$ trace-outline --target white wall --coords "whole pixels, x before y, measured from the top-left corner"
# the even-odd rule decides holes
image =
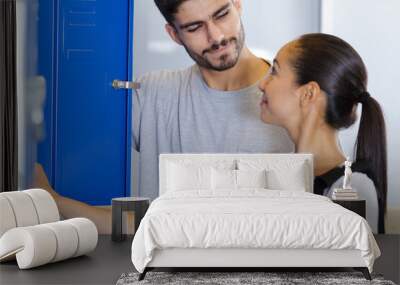
[[[283,44],[305,33],[322,31],[335,34],[343,38],[351,44],[358,50],[365,62],[369,71],[369,87],[371,94],[381,102],[386,117],[388,138],[388,175],[389,179],[388,208],[398,208],[400,218],[400,176],[398,172],[400,165],[400,158],[399,151],[395,146],[400,144],[400,111],[395,109],[400,105],[400,97],[397,93],[396,83],[400,82],[400,73],[397,68],[400,64],[400,16],[400,0],[385,0],[381,1],[367,0],[300,0],[267,1],[263,0],[242,0],[244,9],[243,16],[247,44],[255,53],[270,59]],[[164,30],[164,20],[152,1],[148,0],[135,0],[134,59],[134,75],[137,76],[146,72],[166,68],[179,68],[189,66],[193,62],[183,49],[172,41]],[[351,156],[359,123],[351,128],[340,133],[340,137],[343,148],[347,155]],[[134,173],[137,169],[135,162],[132,168]],[[137,181],[135,174],[133,174],[133,182]],[[132,193],[137,193],[134,182],[134,188]],[[400,233],[400,224],[396,230]]]
[[[165,21],[155,5],[153,0],[134,0],[134,74],[136,77],[147,72],[167,68],[178,68],[187,66],[193,63],[190,58],[186,53],[185,50],[171,40],[164,29]]]
[[[399,173],[400,163],[400,152],[398,148],[400,141],[400,97],[397,85],[400,81],[400,73],[399,69],[400,63],[400,0],[385,0],[381,1],[367,0],[322,0],[322,31],[336,35],[346,40],[359,52],[367,67],[369,75],[369,82],[368,86],[371,96],[375,97],[381,104],[384,112],[387,126],[388,152],[388,208],[400,208],[400,177]],[[341,133],[341,140],[346,153],[351,154],[358,129],[358,123],[354,127]]]
[[[259,56],[272,60],[280,48],[286,43],[305,33],[318,32],[320,28],[320,0],[285,0],[277,1],[255,0],[242,0],[243,4],[243,21],[246,33],[246,42],[250,49]]]

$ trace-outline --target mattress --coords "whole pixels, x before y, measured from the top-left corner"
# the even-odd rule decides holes
[[[139,227],[132,243],[132,261],[136,269],[140,272],[153,260],[155,250],[179,248],[180,249],[312,249],[352,250],[359,250],[366,266],[372,272],[374,260],[379,257],[380,252],[367,221],[360,216],[332,202],[329,198],[307,192],[259,189],[242,189],[238,191],[227,191],[217,191],[193,190],[168,192],[154,200]]]

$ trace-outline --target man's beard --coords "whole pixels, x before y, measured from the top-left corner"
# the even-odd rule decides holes
[[[201,55],[188,48],[184,43],[183,45],[187,52],[192,59],[201,67],[212,70],[217,71],[224,71],[229,69],[235,66],[239,59],[239,57],[243,48],[245,36],[242,22],[241,25],[238,37],[233,37],[229,39],[223,39],[220,43],[215,43],[209,48],[203,51]],[[207,59],[206,54],[213,51],[218,49],[218,48],[227,46],[229,44],[234,44],[234,53],[233,58],[229,59],[227,54],[221,55],[219,59],[220,63],[218,64],[214,64]]]

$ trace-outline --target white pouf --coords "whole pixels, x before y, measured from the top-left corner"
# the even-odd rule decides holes
[[[61,221],[59,221],[60,216],[55,202],[51,195],[46,191],[41,189],[29,189],[31,190],[8,192],[0,193],[0,262],[16,258],[18,265],[20,269],[26,269],[83,255],[95,249],[98,241],[98,234],[97,229],[94,223],[88,219],[84,218],[77,218]]]

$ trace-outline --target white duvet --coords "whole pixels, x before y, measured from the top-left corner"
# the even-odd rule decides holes
[[[217,192],[193,191],[184,191],[168,193],[154,200],[140,224],[132,244],[132,261],[136,269],[141,273],[152,258],[155,249],[176,248],[249,248],[332,249],[358,249],[371,273],[374,261],[381,254],[367,221],[358,215],[334,203],[326,197],[305,192],[250,189],[237,191],[221,191]]]

